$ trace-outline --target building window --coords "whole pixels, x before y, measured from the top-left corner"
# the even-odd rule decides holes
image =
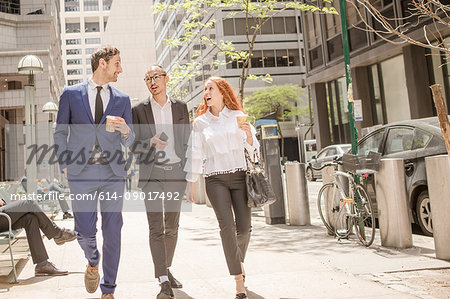
[[[328,111],[330,128],[332,143],[350,143],[350,133],[349,124],[348,111],[346,111],[347,101],[347,96],[345,86],[345,77],[335,80],[331,81],[326,84]]]
[[[1,1],[0,2],[0,12],[6,13],[9,14],[20,15],[20,0],[3,0]]]
[[[103,31],[106,31],[108,21],[108,17],[104,17],[103,21],[103,25],[104,25]]]
[[[82,73],[82,69],[68,69],[67,71],[67,75],[81,75]]]
[[[86,68],[86,74],[88,75],[92,74],[92,69],[90,68]]]
[[[85,22],[85,32],[100,32],[99,23],[100,22]]]
[[[66,55],[80,55],[82,51],[80,50],[82,49],[67,49],[66,51]]]
[[[112,1],[113,0],[103,0],[103,10],[105,11],[109,11],[111,9]]]
[[[87,58],[86,60],[86,64],[89,65],[91,64],[91,58]]]
[[[101,42],[100,38],[86,38],[85,41],[86,44],[100,44]]]
[[[66,12],[79,11],[80,11],[80,5],[78,0],[65,0],[64,2],[65,10]]]
[[[277,67],[286,67],[289,65],[288,60],[287,50],[276,50],[276,59]]]
[[[81,44],[81,39],[66,39],[66,45],[77,45]]]
[[[68,85],[71,86],[82,82],[82,80],[80,79],[75,79],[73,80],[68,80]]]
[[[273,17],[275,18],[269,19],[265,22],[260,30],[260,34],[293,34],[297,33],[297,25],[295,17]],[[231,18],[223,20],[223,26],[224,36],[241,35],[246,35],[246,18]],[[251,18],[249,18],[248,21],[249,34],[252,35],[253,33],[251,28],[256,26],[255,21]]]
[[[80,59],[68,59],[67,61],[67,65],[80,65],[82,64],[82,60]]]
[[[80,23],[66,23],[66,28],[65,32],[68,33],[80,33]]]
[[[84,0],[84,11],[99,11],[98,0]]]
[[[289,66],[300,66],[300,60],[299,53],[298,49],[289,49],[288,52],[288,62]]]
[[[4,75],[0,74],[0,91],[4,91],[13,90],[23,89],[23,86],[27,84],[29,78],[25,75]]]
[[[94,53],[95,49],[93,48],[86,48],[85,50],[85,54],[90,54]]]
[[[251,58],[251,67],[256,68],[261,68],[263,67],[262,52],[263,51],[253,51],[253,54]]]
[[[264,67],[275,67],[275,57],[274,50],[265,50],[264,49],[263,54]]]

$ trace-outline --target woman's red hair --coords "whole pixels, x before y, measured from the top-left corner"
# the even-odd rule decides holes
[[[243,109],[239,100],[234,91],[228,82],[224,79],[220,77],[209,77],[206,82],[210,80],[214,82],[217,86],[221,94],[222,94],[224,103],[227,108],[231,110],[240,110],[245,113],[244,109]],[[198,107],[196,111],[196,116],[199,116],[205,113],[208,109],[206,102],[205,96],[203,94],[202,103]]]

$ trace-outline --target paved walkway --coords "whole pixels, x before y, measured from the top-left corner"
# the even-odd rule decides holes
[[[247,279],[249,298],[358,298],[449,298],[450,280],[450,263],[434,259],[433,238],[414,235],[415,248],[399,251],[381,247],[378,238],[370,248],[361,247],[355,239],[339,242],[326,234],[311,199],[312,226],[298,227],[283,225],[266,225],[261,211],[253,213],[253,233],[246,261]],[[175,290],[176,298],[234,298],[234,282],[228,273],[220,241],[217,222],[212,209],[202,205],[194,205],[192,211],[182,213],[178,245],[172,271],[184,285],[183,289]],[[50,258],[57,266],[70,270],[69,276],[36,278],[31,260],[27,262],[21,271],[18,285],[0,284],[0,298],[100,298],[100,290],[90,295],[84,290],[83,277],[86,262],[76,241],[60,246],[45,239]],[[159,288],[154,276],[148,243],[147,219],[144,213],[129,212],[124,214],[122,253],[116,298],[156,298]],[[312,183],[310,187],[310,199],[317,191],[321,183]],[[73,221],[60,221],[61,226],[73,227]]]

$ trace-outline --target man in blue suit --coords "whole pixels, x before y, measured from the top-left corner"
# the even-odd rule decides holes
[[[131,129],[132,118],[130,97],[107,83],[116,81],[122,70],[119,50],[112,47],[104,47],[93,53],[91,57],[92,77],[85,82],[65,88],[60,98],[56,129],[54,135],[58,160],[61,169],[67,176],[72,196],[72,205],[78,242],[83,250],[88,263],[84,278],[86,290],[90,293],[94,293],[100,284],[103,298],[114,298],[117,273],[120,258],[123,196],[127,171],[121,145],[128,147],[134,142],[134,133]],[[100,257],[96,242],[97,205],[101,210],[103,241],[103,277],[101,281],[98,272]],[[104,125],[108,116],[108,126]]]

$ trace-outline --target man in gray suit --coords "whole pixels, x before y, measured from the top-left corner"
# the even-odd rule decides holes
[[[132,108],[133,124],[136,137],[132,151],[139,155],[138,161],[139,165],[139,186],[145,194],[145,203],[150,233],[150,248],[154,265],[155,277],[159,279],[161,286],[161,290],[157,297],[159,299],[174,298],[172,288],[181,288],[182,284],[174,278],[169,269],[172,263],[177,240],[181,203],[186,185],[184,167],[186,159],[186,152],[190,131],[189,117],[186,103],[167,97],[166,88],[169,78],[162,66],[153,65],[146,73],[144,79],[151,94],[148,98]]]

